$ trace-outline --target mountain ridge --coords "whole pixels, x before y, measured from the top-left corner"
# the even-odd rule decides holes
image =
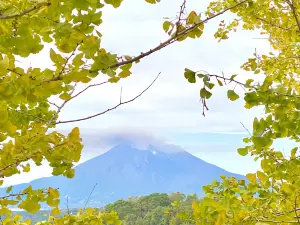
[[[95,206],[99,207],[122,198],[127,198],[131,196],[137,196],[150,194],[156,192],[168,193],[179,192],[186,194],[195,193],[200,196],[203,194],[202,190],[202,186],[210,183],[215,179],[219,179],[220,175],[234,176],[238,178],[244,178],[243,176],[226,171],[221,168],[202,160],[183,150],[171,152],[169,148],[167,152],[159,147],[149,145],[146,150],[140,150],[127,143],[123,143],[117,145],[106,152],[96,157],[86,161],[80,164],[75,167],[75,176],[72,180],[62,176],[41,178],[34,180],[29,183],[16,185],[13,188],[14,194],[31,184],[33,188],[44,188],[50,186],[54,188],[59,188],[61,195],[61,207],[65,206],[65,197],[68,196],[69,207],[83,207],[89,194],[91,193],[89,206]],[[0,193],[5,193],[5,189],[0,189]],[[92,193],[91,192],[94,186],[95,187]]]

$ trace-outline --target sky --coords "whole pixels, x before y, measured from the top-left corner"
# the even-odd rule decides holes
[[[253,118],[257,116],[261,116],[263,112],[261,108],[246,110],[242,99],[232,102],[227,99],[226,92],[229,87],[218,87],[213,90],[213,96],[207,102],[209,109],[204,118],[202,114],[202,107],[199,95],[201,83],[191,84],[184,78],[184,68],[195,70],[203,70],[229,77],[233,74],[239,74],[238,80],[243,81],[252,76],[239,68],[248,58],[253,56],[253,52],[265,53],[271,51],[270,46],[265,39],[258,39],[259,33],[242,31],[230,34],[230,39],[220,43],[212,37],[222,19],[229,23],[232,17],[229,13],[205,24],[204,33],[199,39],[175,43],[143,59],[140,63],[133,66],[132,75],[116,84],[110,84],[92,88],[65,107],[61,113],[60,120],[66,120],[80,118],[97,113],[118,104],[121,86],[122,88],[122,97],[124,101],[133,97],[138,94],[151,83],[158,73],[162,73],[157,81],[146,93],[136,100],[113,111],[96,118],[86,121],[58,126],[57,130],[70,131],[75,125],[80,128],[85,146],[82,156],[82,162],[106,151],[121,138],[146,143],[169,143],[178,145],[201,159],[219,166],[231,172],[243,174],[253,172],[259,168],[259,163],[253,161],[252,157],[242,157],[237,154],[236,149],[243,146],[242,138],[248,135],[242,124],[251,131]],[[177,16],[182,0],[164,0],[155,5],[150,5],[142,0],[125,0],[121,7],[117,9],[106,7],[103,12],[103,22],[99,30],[103,33],[102,45],[107,49],[118,54],[137,55],[154,47],[168,38],[162,28],[163,18]],[[41,168],[33,168],[30,174],[13,176],[5,181],[6,185],[29,181],[44,176],[49,176],[52,172],[46,165]],[[51,62],[48,55],[49,48],[45,48],[41,54],[32,56],[28,59],[23,60],[23,66],[29,65],[41,67],[51,67]],[[187,0],[187,10],[204,11],[209,1]],[[291,144],[287,142],[281,142],[275,145],[283,150],[288,149]],[[237,87],[236,91],[242,95],[243,91]]]

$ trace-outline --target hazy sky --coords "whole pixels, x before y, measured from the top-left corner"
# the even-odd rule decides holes
[[[202,117],[202,107],[199,96],[200,83],[191,84],[186,81],[183,75],[185,67],[195,70],[203,70],[218,74],[222,72],[229,77],[237,72],[240,76],[236,79],[245,80],[248,75],[239,68],[248,58],[252,56],[255,49],[260,53],[270,51],[270,47],[265,39],[255,39],[260,36],[256,33],[244,32],[231,33],[229,40],[219,43],[213,37],[220,20],[230,21],[230,13],[206,23],[203,36],[199,39],[176,43],[144,59],[138,64],[133,66],[132,75],[117,84],[110,84],[92,89],[85,93],[65,107],[61,115],[62,120],[79,118],[99,112],[117,104],[119,100],[120,88],[123,87],[123,100],[129,99],[140,92],[161,72],[161,76],[152,88],[137,100],[114,111],[94,119],[78,123],[68,124],[57,128],[64,130],[69,130],[75,126],[79,126],[84,136],[85,147],[82,160],[101,154],[109,146],[99,142],[110,136],[132,133],[130,138],[139,139],[143,136],[146,142],[157,140],[179,145],[195,155],[205,160],[232,172],[244,174],[258,168],[258,164],[253,162],[251,158],[241,157],[236,153],[236,148],[243,146],[242,139],[246,134],[241,122],[251,131],[253,117],[261,115],[261,109],[245,110],[243,106],[243,101],[231,102],[226,98],[226,91],[228,87],[216,88],[213,92],[213,96],[208,102],[209,111],[206,117]],[[118,10],[107,6],[103,13],[103,24],[100,29],[103,34],[102,44],[106,49],[119,54],[135,55],[154,47],[169,37],[162,30],[163,17],[173,17],[178,13],[181,0],[162,0],[160,4],[150,5],[141,0],[126,0]],[[15,176],[7,180],[6,184],[24,182],[42,176],[48,176],[51,172],[45,165],[44,170],[34,168],[29,176]],[[34,66],[50,67],[50,63],[47,48],[42,54],[31,57],[29,61],[23,62]],[[209,0],[188,0],[188,10],[193,9],[199,12],[203,12]],[[238,87],[237,92],[244,93]]]

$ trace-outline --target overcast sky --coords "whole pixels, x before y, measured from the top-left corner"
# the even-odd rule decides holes
[[[209,111],[204,119],[202,115],[202,107],[199,97],[200,83],[191,84],[186,81],[183,75],[185,67],[195,70],[203,70],[218,74],[224,73],[228,77],[236,73],[240,74],[237,79],[244,80],[249,76],[239,68],[252,55],[255,49],[260,53],[271,51],[269,44],[263,39],[256,39],[259,35],[252,32],[240,32],[230,34],[230,39],[219,43],[213,37],[219,22],[223,19],[230,21],[229,13],[206,24],[203,36],[196,40],[188,40],[180,43],[176,43],[144,59],[139,64],[134,65],[131,76],[116,84],[110,84],[92,89],[85,93],[65,107],[61,114],[61,120],[74,119],[97,113],[117,104],[119,100],[120,88],[123,87],[123,100],[128,99],[138,94],[161,72],[160,78],[145,94],[135,101],[103,116],[87,121],[59,126],[58,129],[69,131],[73,126],[79,126],[84,136],[85,147],[82,160],[86,160],[107,150],[114,142],[106,142],[109,137],[115,136],[137,140],[142,140],[146,143],[157,143],[166,142],[179,145],[196,156],[230,171],[243,174],[253,171],[259,167],[250,157],[240,157],[236,152],[236,148],[243,146],[242,139],[246,134],[241,122],[251,131],[253,117],[261,115],[261,109],[247,110],[243,108],[243,100],[231,103],[226,96],[227,87],[213,89],[213,96],[208,102]],[[163,0],[160,4],[150,5],[141,0],[126,0],[118,10],[107,6],[103,13],[103,24],[100,29],[103,35],[102,44],[107,49],[118,54],[135,55],[148,50],[168,38],[162,29],[163,17],[173,17],[178,13],[181,0]],[[44,165],[43,170],[34,168],[29,176],[15,176],[6,180],[6,184],[10,184],[29,181],[35,178],[49,175],[51,171],[48,167]],[[42,53],[43,57],[36,55],[23,63],[39,67],[51,67],[47,50]],[[203,12],[209,1],[187,0],[188,10],[193,9],[199,12]],[[237,92],[244,93],[238,87]]]

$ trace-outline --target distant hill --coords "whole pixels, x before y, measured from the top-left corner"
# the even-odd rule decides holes
[[[61,195],[61,207],[65,207],[65,196],[69,196],[69,207],[74,208],[83,207],[94,186],[96,186],[90,198],[89,206],[100,207],[122,198],[124,199],[133,196],[138,196],[147,195],[153,193],[168,193],[179,192],[187,194],[194,193],[201,197],[202,193],[202,186],[211,183],[214,179],[219,179],[220,175],[234,176],[238,178],[244,178],[243,176],[228,172],[214,165],[208,163],[175,146],[168,146],[166,151],[157,148],[153,146],[149,146],[147,150],[139,150],[130,146],[129,144],[120,144],[103,154],[79,165],[75,169],[77,174],[73,179],[69,179],[62,176],[42,178],[29,182],[35,188],[42,188],[50,186],[55,188],[59,188]],[[20,184],[13,187],[13,193],[19,192],[30,184]],[[4,194],[5,190],[0,188],[0,194]]]

